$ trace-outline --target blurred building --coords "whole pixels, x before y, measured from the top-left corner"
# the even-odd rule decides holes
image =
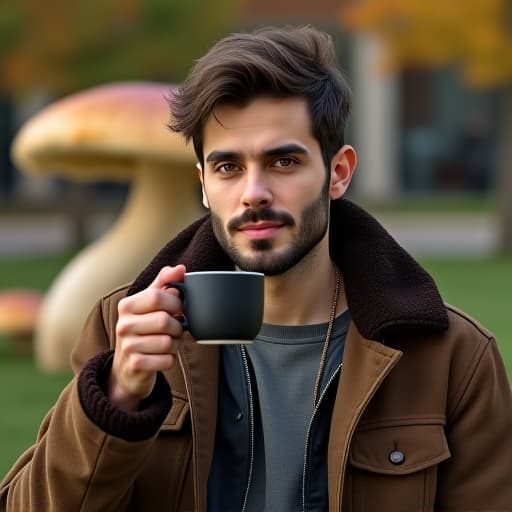
[[[495,144],[499,122],[499,93],[480,93],[466,89],[461,84],[454,69],[433,72],[421,69],[385,76],[377,71],[383,49],[380,42],[368,36],[356,36],[344,34],[339,22],[340,0],[279,0],[245,0],[240,22],[242,29],[267,24],[312,24],[331,33],[337,45],[340,66],[346,73],[354,93],[354,107],[349,132],[349,142],[356,147],[359,155],[359,169],[356,174],[355,193],[369,199],[385,200],[397,194],[424,194],[443,191],[467,191],[486,192],[494,186]]]
[[[10,145],[14,132],[14,106],[7,95],[0,92],[0,199],[11,194],[14,187],[14,171],[9,154]]]

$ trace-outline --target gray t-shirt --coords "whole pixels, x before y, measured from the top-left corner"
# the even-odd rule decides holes
[[[284,326],[264,324],[255,342],[247,347],[256,382],[257,404],[255,428],[255,457],[252,480],[248,500],[248,512],[296,511],[302,509],[302,480],[306,435],[313,411],[313,393],[328,323],[302,326]],[[349,319],[348,310],[335,320],[323,380],[324,385],[341,360]]]

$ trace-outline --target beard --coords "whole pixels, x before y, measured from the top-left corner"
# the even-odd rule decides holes
[[[250,241],[252,255],[244,255],[234,243],[228,233],[234,233],[242,225],[249,222],[254,223],[260,221],[275,221],[292,228],[296,226],[296,221],[290,214],[268,208],[264,209],[248,209],[241,215],[229,221],[225,230],[220,219],[213,211],[211,215],[213,231],[220,245],[229,256],[236,266],[245,271],[260,272],[271,277],[284,273],[302,260],[323,238],[327,232],[329,221],[329,197],[328,192],[329,180],[327,180],[319,195],[312,203],[305,207],[301,213],[298,233],[285,249],[274,250],[274,241],[270,239],[254,240]]]

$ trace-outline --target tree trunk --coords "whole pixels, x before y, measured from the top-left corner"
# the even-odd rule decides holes
[[[510,142],[512,139],[512,84],[505,89],[503,99],[502,120],[502,124],[499,144],[498,165],[497,171],[498,175],[497,184],[497,189],[499,212],[499,227],[500,231],[499,250],[502,255],[512,256],[512,145]]]

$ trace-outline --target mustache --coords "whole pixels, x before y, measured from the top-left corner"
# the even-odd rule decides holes
[[[279,212],[268,208],[266,209],[246,209],[241,215],[230,220],[227,225],[227,229],[230,231],[237,230],[243,225],[247,223],[256,223],[260,221],[272,221],[281,223],[284,225],[293,226],[295,225],[295,221],[291,215],[285,212]]]

